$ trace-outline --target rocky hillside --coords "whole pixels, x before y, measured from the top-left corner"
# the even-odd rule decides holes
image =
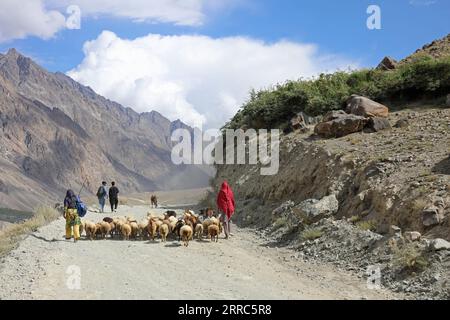
[[[313,119],[301,112],[289,122],[284,119],[289,114],[287,103],[280,112],[281,122],[266,116],[270,123],[284,123],[288,128],[280,141],[280,172],[274,176],[261,176],[259,166],[220,165],[213,185],[217,189],[224,180],[228,180],[235,192],[237,199],[237,211],[234,219],[240,225],[259,228],[264,236],[298,251],[303,259],[331,263],[364,277],[369,266],[381,267],[383,286],[416,298],[446,298],[450,297],[450,174],[450,99],[444,100],[440,91],[439,98],[426,106],[420,96],[402,105],[399,111],[358,96],[346,95],[347,110],[332,111]],[[271,97],[260,94],[236,116],[230,126],[247,126],[248,114],[261,113],[270,105]],[[274,91],[280,93],[291,88],[287,85]],[[324,80],[320,85],[331,86],[335,83]],[[436,66],[432,63],[421,65],[419,69]],[[450,70],[440,69],[446,77],[450,77]],[[211,196],[209,205],[215,200]],[[411,88],[417,85],[412,81]]]
[[[421,48],[416,51],[415,53],[404,59],[399,63],[406,64],[411,62],[418,58],[427,57],[434,59],[437,59],[450,56],[450,34],[445,37],[441,39],[436,40],[430,43],[425,45]]]
[[[12,49],[5,55],[0,56],[0,206],[19,209],[34,209],[37,204],[59,200],[67,188],[79,189],[84,180],[87,192],[95,192],[101,180],[116,180],[124,192],[138,192],[169,188],[188,188],[204,186],[209,179],[205,171],[193,166],[179,167],[173,165],[170,158],[171,144],[170,138],[172,131],[180,127],[189,128],[180,121],[172,122],[156,112],[140,114],[97,95],[91,88],[83,86],[61,73],[49,73],[30,59]],[[187,179],[179,179],[178,176],[187,176]]]

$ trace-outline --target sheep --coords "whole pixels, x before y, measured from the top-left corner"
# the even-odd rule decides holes
[[[105,222],[110,223],[114,221],[113,219],[109,217],[106,217],[102,220]]]
[[[85,224],[86,237],[90,239],[91,240],[93,240],[96,233],[96,224],[92,223],[94,222],[86,221]]]
[[[195,228],[195,234],[199,240],[201,240],[203,236],[204,231],[203,226],[201,223],[198,223]]]
[[[159,232],[163,243],[164,241],[164,244],[167,240],[167,237],[169,233],[169,226],[166,224],[162,224],[159,230]]]
[[[114,235],[118,234],[117,233],[117,224],[113,222],[110,223],[111,228],[110,233],[111,238],[114,238]]]
[[[132,228],[129,223],[128,225],[127,223],[125,224],[121,224],[121,231],[123,238],[123,240],[129,240],[132,232]]]
[[[219,238],[219,227],[217,225],[213,224],[209,226],[208,231],[209,238],[211,242],[216,241],[214,242],[218,242]]]
[[[105,239],[107,234],[110,233],[111,229],[111,225],[108,223],[103,221],[97,224],[97,231],[96,233],[98,237],[99,235],[101,239]]]
[[[139,233],[142,238],[142,239],[146,239],[148,236],[148,227],[149,221],[146,219],[145,219],[139,223],[138,228],[139,226]]]
[[[180,232],[182,227],[186,225],[185,224],[184,220],[178,220],[176,224],[174,228],[173,227],[173,231],[172,233],[176,234],[178,237],[178,241],[181,241],[181,234]]]
[[[151,219],[149,222],[148,226],[148,230],[149,236],[153,242],[155,240],[158,230],[158,226],[155,220]]]
[[[130,222],[129,225],[130,225],[132,230],[131,237],[134,239],[136,239],[139,233],[139,226],[137,222],[133,221],[134,222]]]
[[[192,240],[193,236],[193,231],[192,227],[188,225],[184,225],[180,230],[180,235],[185,247],[188,247],[189,245],[189,241]]]
[[[95,232],[96,239],[103,238],[103,232],[101,223],[96,223],[96,234]]]

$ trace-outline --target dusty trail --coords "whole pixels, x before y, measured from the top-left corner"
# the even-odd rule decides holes
[[[365,281],[348,274],[342,273],[329,266],[309,264],[297,259],[295,253],[286,249],[269,248],[263,240],[249,230],[234,228],[234,236],[228,241],[220,239],[218,244],[194,240],[188,248],[182,247],[177,241],[164,244],[159,242],[110,240],[70,242],[63,240],[64,221],[60,219],[38,231],[24,240],[18,248],[0,261],[0,299],[257,299],[377,299],[396,298],[394,294],[383,291],[374,291],[367,289]],[[122,206],[119,211],[119,215],[133,214],[137,218],[145,216],[149,208],[141,206],[130,207]],[[81,272],[81,290],[69,289],[75,270],[69,266],[77,266]],[[90,220],[100,220],[104,217],[99,214],[88,214]]]

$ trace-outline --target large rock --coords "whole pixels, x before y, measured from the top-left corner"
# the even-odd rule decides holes
[[[364,97],[356,95],[352,95],[347,102],[347,107],[346,112],[352,114],[359,116],[368,117],[378,117],[387,118],[389,114],[389,109],[385,106],[381,104]]]
[[[435,239],[431,241],[430,246],[429,248],[434,251],[450,250],[450,242],[447,241],[443,239]]]
[[[302,114],[298,114],[298,115],[291,119],[291,126],[294,131],[298,131],[307,132],[308,130],[304,116]]]
[[[309,199],[304,201],[292,209],[293,213],[298,217],[308,223],[313,223],[318,221],[326,217],[336,214],[339,208],[339,203],[335,195],[331,195],[319,200],[313,199]]]
[[[433,226],[438,225],[443,221],[444,217],[443,210],[440,208],[435,206],[432,206],[425,208],[422,213],[422,218],[423,224],[425,227],[429,227]]]
[[[320,136],[326,138],[337,138],[345,136],[354,133],[362,131],[366,125],[369,120],[365,118],[360,116],[345,113],[343,114],[326,115],[325,119],[329,119],[335,117],[335,119],[330,121],[319,123],[315,128],[315,133]]]
[[[366,133],[367,132],[378,132],[384,130],[392,129],[392,127],[388,119],[384,118],[376,117],[372,118],[369,118],[368,122],[365,128]]]
[[[418,241],[420,240],[422,236],[421,233],[417,232],[413,231],[415,232],[406,232],[404,233],[404,237],[408,240],[414,242],[414,241]]]
[[[380,63],[377,67],[378,70],[385,70],[383,71],[394,70],[397,66],[398,62],[394,59],[390,57],[385,57]]]

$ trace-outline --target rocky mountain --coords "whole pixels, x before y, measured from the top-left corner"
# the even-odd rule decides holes
[[[50,73],[12,48],[6,55],[0,55],[0,206],[19,209],[33,209],[40,203],[60,200],[67,188],[78,190],[85,180],[86,192],[95,193],[101,180],[117,181],[123,192],[139,192],[163,189],[200,187],[206,185],[209,177],[206,171],[201,168],[193,166],[173,166],[170,156],[172,145],[170,138],[172,131],[181,127],[191,129],[180,121],[172,122],[157,112],[144,113],[140,114],[129,108],[124,107],[97,94],[90,88],[82,85],[62,73]]]
[[[448,35],[442,38],[425,45],[421,48],[417,50],[411,55],[401,61],[401,63],[408,63],[415,60],[417,58],[425,56],[430,57],[436,59],[450,56],[450,33]]]

